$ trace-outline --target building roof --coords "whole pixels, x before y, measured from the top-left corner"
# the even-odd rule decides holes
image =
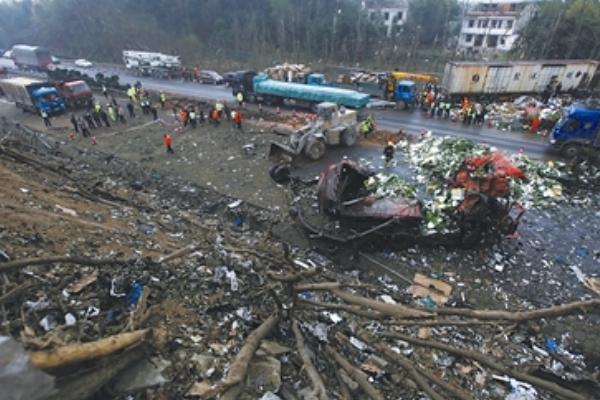
[[[408,8],[408,0],[367,0],[366,3],[367,7],[371,9],[380,8]]]

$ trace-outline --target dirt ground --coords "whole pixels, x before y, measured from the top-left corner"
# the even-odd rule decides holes
[[[94,130],[96,145],[88,138],[69,139],[70,128],[67,115],[53,118],[53,128],[47,130],[49,140],[57,143],[61,153],[47,157],[61,174],[50,174],[6,160],[0,160],[0,219],[2,243],[1,250],[24,257],[48,254],[79,254],[83,248],[90,254],[159,257],[196,240],[205,240],[190,220],[216,227],[219,234],[232,228],[245,230],[261,217],[265,218],[256,227],[265,239],[242,238],[251,249],[265,242],[272,231],[278,238],[311,254],[316,260],[321,254],[337,262],[339,277],[360,277],[374,285],[386,288],[398,298],[406,299],[405,283],[393,273],[410,278],[418,272],[450,282],[454,288],[451,306],[498,309],[545,307],[570,301],[593,298],[593,294],[582,285],[571,266],[576,266],[587,276],[597,276],[600,257],[597,246],[600,235],[600,195],[591,193],[587,203],[566,205],[555,210],[529,210],[522,222],[517,240],[506,240],[470,250],[436,246],[413,246],[384,249],[367,257],[358,257],[347,247],[333,245],[319,239],[309,240],[287,215],[288,206],[295,195],[289,188],[274,184],[268,173],[271,163],[266,156],[271,140],[284,141],[282,137],[271,132],[270,126],[280,121],[247,121],[242,133],[226,121],[218,128],[206,124],[183,130],[169,111],[160,111],[160,122],[141,115],[125,124]],[[198,262],[191,260],[178,270],[154,272],[152,264],[141,272],[132,269],[128,276],[142,275],[147,282],[156,273],[162,282],[155,287],[159,292],[166,287],[170,290],[159,295],[182,299],[186,315],[203,301],[193,296],[215,295],[208,308],[224,306],[229,312],[243,306],[247,298],[226,298],[232,294],[217,289],[209,276],[205,287],[188,278],[191,273],[209,275],[204,268],[217,269],[222,261],[198,256]],[[572,317],[519,327],[513,333],[495,332],[500,337],[506,337],[511,346],[523,345],[522,336],[539,346],[548,338],[559,338],[570,350],[583,353],[591,371],[598,365],[598,318]],[[195,348],[188,338],[202,334],[229,345],[227,329],[218,323],[229,314],[222,312],[209,322],[197,322],[221,328],[197,327],[193,318],[185,318],[176,328],[185,345]],[[380,169],[380,147],[389,137],[385,134],[371,137],[367,146],[357,147],[350,155],[369,158]],[[39,117],[17,111],[10,104],[0,103],[0,115],[44,131]],[[304,177],[315,177],[326,163],[337,161],[348,153],[347,149],[333,149],[322,162],[302,165],[296,173]],[[137,207],[120,207],[85,196],[91,190],[110,194]],[[161,137],[167,132],[173,135],[175,154],[166,154]],[[233,216],[230,207],[238,198],[254,207]],[[223,252],[217,239],[212,238],[205,252]],[[272,246],[275,253],[281,253],[286,246],[280,243]],[[474,334],[467,340],[472,344],[482,338]],[[182,377],[177,384],[184,388],[189,382]],[[495,338],[486,341],[485,346],[496,345]],[[395,273],[387,272],[376,263],[385,265]],[[481,398],[499,398],[488,394]]]

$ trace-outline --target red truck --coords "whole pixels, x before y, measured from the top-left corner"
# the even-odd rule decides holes
[[[61,95],[64,99],[66,107],[70,109],[79,108],[86,108],[92,106],[93,102],[93,93],[85,81],[81,80],[75,80],[77,81],[61,82],[53,82]]]

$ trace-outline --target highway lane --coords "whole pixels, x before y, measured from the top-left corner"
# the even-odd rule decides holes
[[[548,140],[528,133],[506,132],[491,128],[485,127],[468,126],[446,120],[432,119],[426,117],[419,111],[379,110],[374,110],[373,114],[379,127],[393,131],[397,131],[401,128],[410,134],[418,134],[424,130],[431,131],[434,135],[466,138],[498,148],[512,153],[522,151],[530,157],[541,159],[555,158],[556,156],[549,152]],[[235,100],[229,87],[223,86],[209,85],[187,82],[179,80],[161,80],[145,77],[138,77],[130,74],[124,67],[105,64],[100,64],[90,69],[84,69],[76,68],[67,62],[66,66],[94,76],[98,71],[106,75],[118,75],[123,84],[132,84],[139,80],[145,88],[193,98],[229,101]]]

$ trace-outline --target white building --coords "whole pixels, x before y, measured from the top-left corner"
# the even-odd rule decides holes
[[[388,37],[392,36],[394,30],[403,25],[407,21],[408,5],[408,0],[371,0],[364,3],[366,5],[370,18],[374,19],[378,18],[382,21],[386,28]]]
[[[537,9],[537,3],[541,0],[482,0],[465,13],[462,24],[458,45],[458,52],[478,54],[483,53],[491,53],[499,51],[508,51],[512,49],[518,37],[520,32],[534,15]]]

